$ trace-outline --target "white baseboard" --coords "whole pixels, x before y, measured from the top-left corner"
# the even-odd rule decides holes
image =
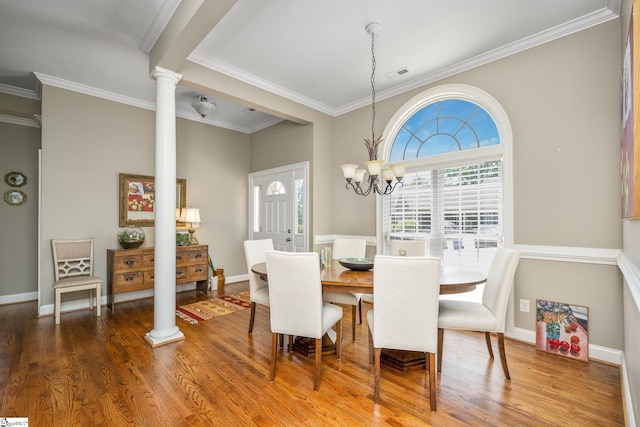
[[[153,289],[146,289],[148,290],[136,291],[115,295],[115,303],[136,300],[146,298],[153,297],[154,293]],[[86,309],[90,308],[89,307],[88,297],[82,299],[61,303],[61,313]],[[39,316],[54,315],[54,304],[48,304],[39,307]],[[196,283],[186,283],[188,284],[176,285],[176,292],[182,292],[196,289]],[[101,304],[103,307],[107,305],[107,295],[101,295]]]
[[[620,366],[622,362],[623,351],[604,347],[592,344],[589,344],[588,348],[589,350],[589,359],[591,360],[604,362],[615,365]],[[536,335],[535,331],[528,330],[521,328],[516,328],[509,334],[505,333],[505,335],[517,340],[529,343],[535,346],[536,340]]]
[[[33,292],[23,293],[19,294],[15,294],[0,296],[0,305],[17,303],[38,300],[38,295],[37,290]]]

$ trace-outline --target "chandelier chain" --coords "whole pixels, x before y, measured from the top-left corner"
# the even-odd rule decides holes
[[[371,42],[372,64],[371,84],[372,92],[372,125],[371,129],[372,137],[372,141],[375,141],[375,118],[376,114],[375,103],[376,94],[375,87],[375,73],[376,69],[375,48],[375,35],[372,31],[371,36]]]

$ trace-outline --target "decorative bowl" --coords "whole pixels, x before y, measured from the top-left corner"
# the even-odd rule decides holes
[[[145,239],[145,235],[144,231],[140,228],[134,227],[130,227],[122,230],[118,233],[118,241],[121,246],[125,249],[135,249],[141,247],[144,243]]]
[[[351,270],[358,271],[366,271],[372,269],[374,265],[374,261],[373,258],[342,258],[338,260],[341,265]]]

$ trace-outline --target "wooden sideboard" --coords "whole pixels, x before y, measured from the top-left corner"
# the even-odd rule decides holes
[[[142,248],[138,249],[107,249],[107,303],[113,313],[115,308],[115,295],[128,292],[150,289],[154,287],[154,248]],[[176,246],[176,284],[195,282],[197,290],[207,292],[208,288],[208,245],[193,245],[191,246]]]

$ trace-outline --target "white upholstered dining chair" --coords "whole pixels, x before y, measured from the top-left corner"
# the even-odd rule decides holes
[[[513,286],[515,272],[520,258],[520,253],[516,250],[501,247],[497,249],[490,267],[485,285],[481,302],[476,302],[456,300],[440,300],[438,326],[438,372],[441,372],[444,335],[444,329],[464,330],[484,332],[490,359],[494,358],[491,341],[491,333],[497,334],[498,347],[502,366],[506,379],[510,379],[504,342],[504,336],[507,306],[510,292]]]
[[[389,256],[397,256],[422,257],[427,255],[426,241],[422,240],[416,240],[414,241],[393,239],[389,241]],[[362,294],[362,301],[370,303],[373,303],[373,295],[369,294]]]
[[[55,295],[54,308],[55,324],[60,324],[61,302],[61,294],[85,290],[89,290],[89,304],[91,311],[93,307],[93,294],[95,290],[96,302],[96,316],[101,316],[101,293],[102,279],[93,275],[94,238],[90,238],[69,240],[51,239],[54,265],[54,282],[53,286]]]
[[[374,401],[379,402],[380,374],[380,358],[382,348],[422,352],[426,353],[425,360],[429,371],[430,405],[432,411],[436,411],[436,374],[435,357],[437,346],[438,305],[440,281],[440,260],[435,258],[419,257],[399,257],[384,255],[376,255],[374,263],[374,288],[375,308],[367,312],[367,320],[369,328],[369,362],[375,366],[374,392]]]
[[[332,259],[337,260],[344,258],[364,258],[366,254],[366,240],[353,238],[335,238],[333,243],[332,254]],[[361,302],[362,294],[356,293],[330,292],[324,292],[323,297],[324,301],[337,304],[352,305],[352,342],[356,341],[356,314],[357,308],[359,313],[359,323],[362,324],[362,311]]]
[[[261,280],[259,276],[251,271],[251,267],[256,264],[261,263],[266,261],[266,252],[274,249],[273,243],[272,239],[261,239],[257,240],[248,240],[244,241],[245,256],[249,278],[250,301],[251,307],[248,333],[252,334],[255,319],[256,303],[268,307],[270,306],[269,289],[267,282]]]
[[[305,252],[299,253],[275,251],[269,251],[266,255],[271,301],[270,314],[272,337],[272,345],[270,381],[274,381],[276,372],[277,348],[278,335],[289,335],[290,342],[293,335],[315,339],[315,368],[314,391],[319,389],[321,370],[322,346],[322,338],[332,327],[336,326],[336,353],[339,361],[341,354],[342,307],[323,302],[319,255],[314,252]]]

